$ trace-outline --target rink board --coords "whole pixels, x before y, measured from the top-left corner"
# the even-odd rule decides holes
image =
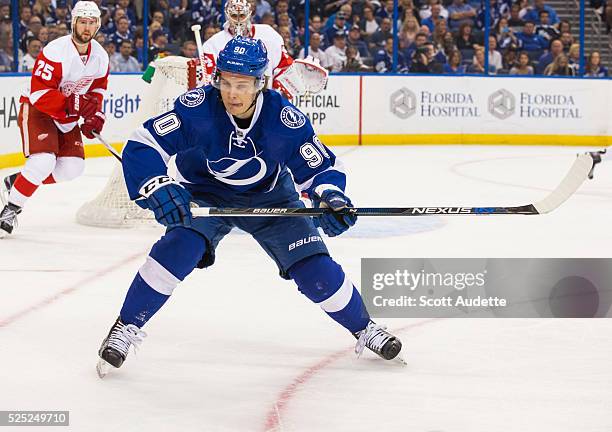
[[[578,145],[604,147],[612,144],[612,125],[608,118],[612,108],[612,80],[598,80],[476,77],[379,76],[333,75],[323,93],[316,95],[299,97],[294,102],[310,119],[316,131],[327,145],[428,145],[451,144],[536,145]],[[137,124],[135,119],[146,84],[136,75],[111,75],[104,110],[107,117],[104,133],[105,138],[120,148]],[[0,132],[3,138],[0,148],[0,167],[20,165],[24,160],[21,154],[21,142],[17,121],[20,94],[30,81],[28,76],[0,77]],[[108,152],[99,143],[85,140],[87,157],[107,156]]]

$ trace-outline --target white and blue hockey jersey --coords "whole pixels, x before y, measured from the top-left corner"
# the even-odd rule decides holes
[[[123,165],[125,178],[130,197],[134,199],[138,198],[141,185],[151,177],[167,174],[167,165],[171,155],[176,155],[177,179],[194,194],[212,193],[223,196],[239,193],[264,193],[272,190],[280,176],[290,170],[298,191],[310,194],[331,188],[337,188],[344,191],[346,178],[340,163],[332,152],[321,143],[307,117],[275,91],[264,91],[257,98],[255,112],[249,127],[242,130],[225,109],[218,90],[210,85],[187,92],[177,99],[173,110],[147,121],[132,134],[123,152]]]

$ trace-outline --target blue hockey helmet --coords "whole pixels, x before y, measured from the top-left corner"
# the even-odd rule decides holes
[[[259,91],[265,86],[265,72],[269,62],[265,46],[261,40],[241,36],[237,36],[230,40],[218,55],[216,68],[213,77],[213,85],[218,88],[219,84],[220,72],[228,72],[243,75],[251,76],[256,78],[256,86]]]

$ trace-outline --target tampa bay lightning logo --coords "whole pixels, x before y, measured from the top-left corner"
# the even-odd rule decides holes
[[[204,90],[200,88],[195,89],[190,91],[180,96],[179,101],[184,105],[191,108],[200,105],[205,99],[205,94]]]
[[[233,145],[237,145],[244,158],[223,157],[215,161],[211,161],[207,160],[207,169],[217,180],[223,183],[234,186],[244,186],[254,184],[264,178],[267,170],[267,166],[264,160],[258,156],[262,153],[257,153],[254,143],[250,137],[239,139],[233,133],[230,137],[230,153]]]
[[[285,106],[281,111],[280,118],[283,124],[288,127],[292,129],[297,129],[301,127],[306,123],[306,119],[304,115],[296,109],[290,106]]]

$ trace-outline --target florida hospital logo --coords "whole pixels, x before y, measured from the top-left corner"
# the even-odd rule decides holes
[[[280,117],[281,120],[284,125],[292,129],[297,129],[301,127],[306,123],[306,119],[304,115],[296,109],[290,106],[286,106],[281,110]]]
[[[505,89],[501,89],[489,95],[488,102],[488,111],[495,117],[502,120],[506,119],[515,113],[516,101],[514,95]]]
[[[390,111],[395,115],[401,119],[406,119],[415,114],[417,106],[416,95],[410,90],[404,87],[391,94],[390,99]]]
[[[238,158],[224,157],[214,161],[207,160],[207,169],[217,180],[223,183],[234,186],[244,186],[253,184],[264,178],[267,170],[267,166],[264,160],[260,158],[254,143],[250,137],[240,139],[232,133],[230,137],[229,147],[231,153],[233,146],[237,146],[238,153],[242,153],[246,157],[242,159]]]
[[[186,93],[180,96],[180,102],[184,105],[191,108],[200,105],[205,99],[205,93],[203,89],[197,88]]]

